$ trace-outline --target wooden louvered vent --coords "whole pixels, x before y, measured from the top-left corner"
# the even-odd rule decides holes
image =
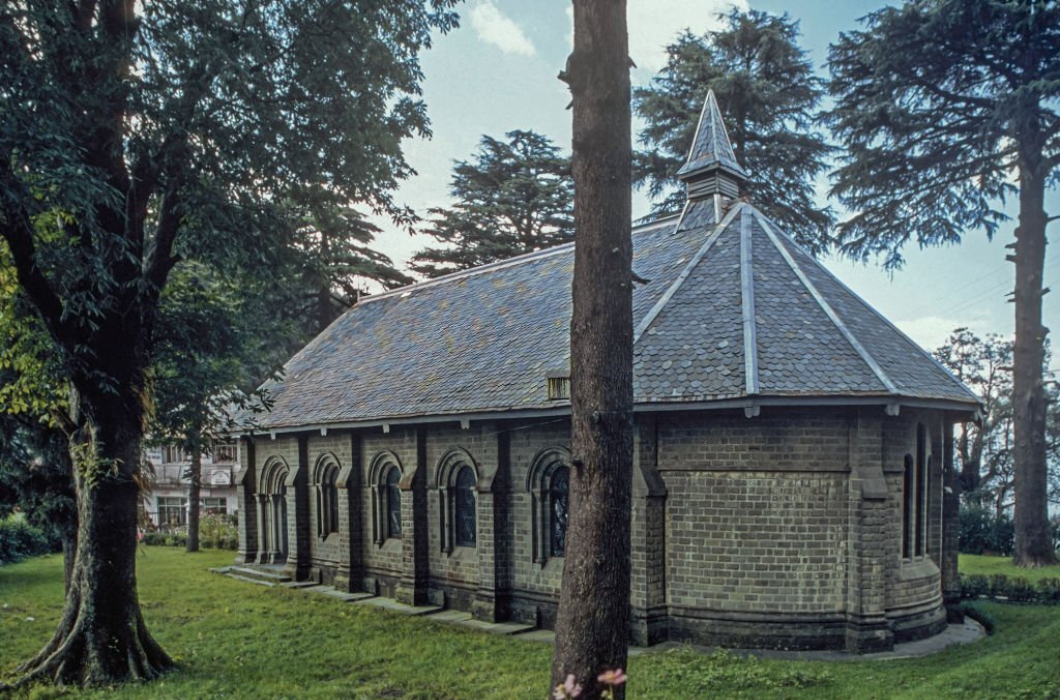
[[[548,400],[570,400],[570,379],[569,375],[554,373],[550,373],[547,377]]]

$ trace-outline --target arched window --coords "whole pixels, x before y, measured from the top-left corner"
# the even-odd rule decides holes
[[[439,520],[439,543],[442,553],[452,554],[455,547],[475,547],[477,540],[477,513],[478,499],[477,495],[479,467],[471,454],[462,448],[452,448],[439,460],[431,488],[436,491]]]
[[[927,520],[928,509],[929,475],[933,465],[927,428],[922,424],[918,424],[916,428],[914,454],[907,454],[904,459],[902,517],[902,556],[907,559],[926,555],[929,524]]]
[[[457,474],[453,490],[455,530],[455,541],[457,546],[475,546],[477,530],[476,525],[476,503],[475,492],[477,480],[473,471],[469,466],[463,465]]]
[[[539,452],[532,461],[528,470],[526,487],[531,497],[533,559],[537,564],[544,566],[551,557],[564,557],[566,550],[566,535],[568,527],[570,471],[570,451],[563,447],[551,447]]]
[[[318,535],[323,537],[339,531],[338,489],[336,483],[340,469],[336,463],[325,458],[318,465],[314,475],[317,500],[317,517]]]
[[[562,557],[565,553],[565,540],[567,531],[569,512],[569,468],[561,466],[555,469],[552,474],[549,487],[550,535],[550,556]]]
[[[387,537],[398,538],[402,537],[401,514],[401,492],[399,486],[401,474],[397,466],[393,466],[386,472],[385,485],[385,517]]]
[[[915,467],[912,455],[907,454],[904,459],[903,484],[903,493],[904,497],[903,504],[902,533],[902,557],[908,559],[912,557],[912,521],[915,508]]]

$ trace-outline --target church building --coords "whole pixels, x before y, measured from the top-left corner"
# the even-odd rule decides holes
[[[734,157],[714,95],[708,95],[682,177],[688,196],[682,214],[635,227],[633,271],[647,282],[633,289],[635,425],[632,533],[631,640],[642,645],[671,640],[730,646],[874,651],[938,633],[947,625],[947,604],[957,601],[957,489],[953,466],[953,427],[978,411],[977,398],[931,357],[840,282],[739,193],[747,176]],[[389,597],[410,605],[443,605],[488,621],[512,620],[550,628],[554,624],[564,562],[570,469],[569,335],[573,243],[362,299],[286,364],[284,379],[268,387],[275,406],[240,437],[238,564],[282,564],[291,577]]]

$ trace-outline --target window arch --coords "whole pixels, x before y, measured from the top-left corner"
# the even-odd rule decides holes
[[[464,465],[458,471],[453,490],[455,542],[456,546],[475,546],[477,533],[476,522],[476,501],[475,492],[477,480],[471,467]]]
[[[391,538],[398,538],[402,537],[401,516],[401,494],[400,487],[401,471],[395,466],[391,466],[387,471],[385,480],[386,504],[386,537]]]
[[[324,537],[339,531],[339,514],[337,481],[339,474],[339,467],[334,457],[330,455],[326,455],[319,460],[314,472],[314,482],[316,499],[317,527],[318,536]]]
[[[566,536],[569,513],[570,451],[562,447],[551,447],[538,453],[532,461],[527,476],[526,489],[531,495],[533,555],[535,563],[543,565],[552,557],[564,557],[566,549]]]
[[[477,542],[478,466],[473,457],[465,449],[455,448],[448,451],[439,462],[435,473],[440,521],[440,550],[448,554],[452,553],[455,547],[475,547]]]
[[[368,476],[371,493],[371,515],[373,540],[377,546],[381,546],[389,539],[402,538],[401,502],[402,498],[401,483],[403,476],[403,468],[396,454],[390,451],[383,451],[376,456],[369,465]]]
[[[569,468],[565,466],[559,466],[553,472],[549,483],[550,543],[550,556],[563,557],[565,553],[565,544],[569,515]]]
[[[923,423],[917,423],[915,430],[915,446],[912,454],[906,454],[904,458],[902,516],[902,556],[907,559],[924,556],[927,552],[927,532],[930,526],[927,520],[928,508],[929,475],[932,469],[933,457],[930,452],[929,434]]]

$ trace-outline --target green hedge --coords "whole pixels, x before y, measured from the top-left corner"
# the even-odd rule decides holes
[[[960,577],[962,598],[967,599],[989,598],[1014,602],[1053,605],[1060,604],[1060,578],[1046,578],[1039,580],[1036,586],[1026,579],[997,574],[987,576],[978,574],[965,575],[961,573]]]
[[[48,553],[54,549],[44,532],[28,523],[21,517],[13,516],[0,521],[0,564],[15,562],[27,557]]]
[[[230,550],[234,551],[238,549],[238,531],[234,516],[216,515],[202,515],[200,519],[200,534],[199,543],[202,548]],[[162,546],[185,547],[187,543],[187,533],[183,530],[147,532],[142,539],[144,544],[154,546]]]

